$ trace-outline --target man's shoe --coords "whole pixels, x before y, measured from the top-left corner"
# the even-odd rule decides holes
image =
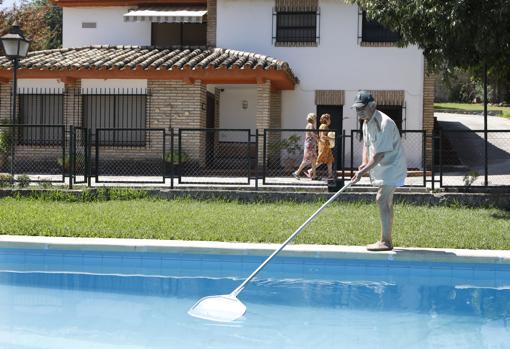
[[[367,250],[370,251],[391,251],[393,248],[391,242],[383,241],[377,241],[377,242],[373,244],[367,245]]]
[[[291,174],[294,178],[299,180],[300,178],[300,177],[296,172],[292,172],[292,174]]]

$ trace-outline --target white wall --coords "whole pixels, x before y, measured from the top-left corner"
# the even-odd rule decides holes
[[[27,92],[31,90],[37,91],[37,93],[42,93],[46,92],[51,93],[62,93],[65,87],[64,84],[61,80],[57,79],[17,79],[17,85],[18,91],[22,92],[26,91]]]
[[[81,82],[81,86],[83,93],[92,93],[96,90],[107,90],[111,89],[112,93],[115,92],[122,92],[123,89],[127,91],[131,91],[137,88],[141,92],[146,90],[148,85],[147,80],[139,79],[82,79]]]
[[[378,48],[362,47],[358,45],[358,11],[356,6],[348,5],[338,0],[320,0],[320,43],[318,47],[301,48],[275,47],[272,43],[272,8],[275,2],[271,0],[252,0],[248,1],[218,0],[217,39],[217,46],[265,54],[288,62],[300,81],[294,91],[283,92],[282,123],[283,128],[296,128],[303,127],[303,117],[306,113],[315,111],[314,98],[315,89],[340,89],[346,91],[344,114],[344,128],[349,129],[357,124],[353,112],[349,107],[358,89],[389,90],[405,90],[408,122],[407,129],[422,128],[423,55],[416,47],[404,48]]]
[[[64,7],[63,12],[63,47],[79,47],[93,45],[150,45],[151,37],[151,26],[150,22],[124,22],[123,15],[128,12],[129,7],[118,7],[72,8]],[[96,28],[82,28],[82,22],[96,22]]]
[[[220,128],[251,129],[253,134],[255,134],[256,124],[257,96],[257,91],[256,86],[223,86],[223,90],[220,94],[220,99],[219,124]],[[220,135],[220,141],[246,141],[246,137],[245,134],[237,134],[229,132],[222,132]],[[243,99],[248,102],[248,108],[243,110],[242,106]]]

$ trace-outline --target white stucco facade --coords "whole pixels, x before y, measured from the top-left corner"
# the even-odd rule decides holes
[[[361,47],[358,43],[358,7],[336,0],[320,0],[320,41],[318,47],[275,47],[272,42],[273,0],[252,0],[248,1],[218,0],[217,16],[217,46],[260,53],[287,61],[300,81],[294,91],[284,91],[282,97],[282,128],[302,128],[305,113],[315,111],[314,97],[316,90],[345,90],[344,121],[344,129],[348,130],[356,126],[356,118],[350,106],[358,89],[381,90],[405,90],[407,129],[420,129],[422,125],[423,71],[424,65],[422,51],[415,47],[404,48],[388,47]]]
[[[219,105],[220,109],[219,128],[241,129],[250,129],[253,135],[255,134],[256,126],[257,98],[257,86],[249,85],[235,87],[227,86],[221,88]],[[246,141],[244,134],[240,135],[233,133],[221,133],[219,141]]]
[[[361,89],[374,90],[403,90],[405,95],[404,112],[405,121],[403,128],[407,130],[419,130],[423,128],[424,57],[421,50],[416,47],[399,48],[395,47],[363,47],[358,42],[359,22],[357,6],[345,4],[343,0],[319,0],[320,20],[318,27],[320,38],[317,47],[277,47],[272,43],[275,0],[217,0],[216,47],[259,53],[288,62],[299,81],[294,90],[282,91],[282,109],[281,127],[296,129],[305,127],[305,115],[310,112],[316,112],[315,97],[316,90],[342,90],[346,94],[343,109],[343,127],[347,132],[358,127],[358,120],[350,107],[357,91]],[[63,12],[63,47],[76,47],[102,44],[115,45],[151,45],[151,25],[149,21],[125,22],[123,16],[131,8],[126,6],[111,7],[64,7]],[[256,86],[225,86],[220,98],[219,127],[226,128],[256,129]],[[412,167],[419,167],[422,147],[421,140],[413,138],[405,147],[412,160]],[[126,83],[111,81],[85,81],[81,82],[83,88],[114,87],[127,87]],[[130,87],[146,86],[146,81],[128,83]],[[83,28],[83,23],[95,23],[95,28]],[[247,101],[248,109],[242,109],[242,101]]]
[[[150,22],[124,22],[123,15],[129,11],[130,7],[125,7],[118,6],[114,7],[63,7],[63,47],[78,47],[94,45],[150,45],[151,41],[151,26]],[[95,23],[95,28],[83,28],[83,23],[90,24]]]

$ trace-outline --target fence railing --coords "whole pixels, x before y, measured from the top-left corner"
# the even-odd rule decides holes
[[[204,187],[213,186],[240,186],[257,188],[261,186],[333,186],[327,180],[327,165],[317,166],[318,179],[306,178],[305,173],[311,166],[307,163],[299,178],[293,175],[303,160],[306,134],[318,134],[318,130],[292,129],[266,129],[261,131],[244,129],[97,128],[93,131],[89,128],[58,125],[0,125],[0,185],[10,184],[27,185],[40,182],[57,183],[64,185],[86,185],[145,184],[170,187],[195,185]],[[485,187],[510,187],[510,130],[489,130],[486,143],[483,130],[443,131],[430,135],[422,130],[403,130],[401,138],[407,159],[408,176],[404,185],[410,187],[452,188]],[[334,161],[333,167],[338,183],[350,179],[361,162],[363,140],[359,130],[335,132],[335,146],[331,149]],[[358,185],[370,186],[370,179],[364,176]]]

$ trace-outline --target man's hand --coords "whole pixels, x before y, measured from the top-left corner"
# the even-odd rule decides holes
[[[360,180],[364,173],[363,170],[359,170],[361,171],[357,171],[351,179],[351,183],[354,184],[355,184]]]

